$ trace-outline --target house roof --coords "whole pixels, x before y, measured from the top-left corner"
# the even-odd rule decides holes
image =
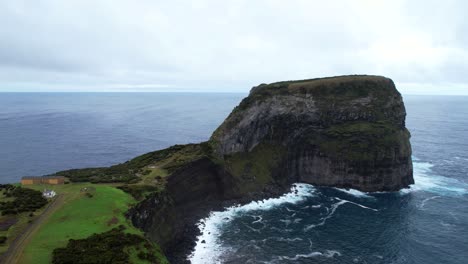
[[[65,179],[65,177],[63,176],[26,176],[21,178],[23,179],[21,180],[33,180],[50,179]]]
[[[24,176],[26,177],[22,177],[22,180],[28,180],[41,179],[41,177],[37,176]]]
[[[65,179],[65,177],[63,176],[42,176],[42,178],[47,179]]]

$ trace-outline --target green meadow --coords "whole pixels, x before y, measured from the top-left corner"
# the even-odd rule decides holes
[[[60,206],[39,228],[27,245],[20,260],[20,263],[50,263],[52,258],[52,252],[55,248],[64,247],[67,245],[69,239],[84,239],[95,233],[100,233],[108,231],[120,225],[126,226],[125,232],[136,234],[143,236],[143,233],[137,229],[125,218],[124,214],[132,204],[136,202],[132,196],[112,186],[108,185],[85,183],[71,184],[49,186],[41,185],[31,186],[30,188],[41,190],[45,188],[55,190],[57,194],[64,196],[64,201]],[[157,256],[166,261],[158,249]],[[132,258],[137,263],[146,263],[143,261],[138,261],[138,259]]]

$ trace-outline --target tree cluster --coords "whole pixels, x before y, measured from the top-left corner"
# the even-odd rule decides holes
[[[58,248],[53,251],[53,264],[70,264],[75,263],[79,264],[83,263],[118,264],[130,263],[129,249],[133,248],[138,251],[137,255],[139,259],[148,261],[152,263],[158,263],[157,257],[151,252],[152,246],[146,239],[138,235],[126,233],[124,231],[125,227],[122,225],[107,232],[92,235],[87,238],[78,240],[70,239],[66,247],[62,248]]]
[[[43,197],[41,192],[39,191],[12,185],[8,184],[0,185],[0,192],[7,198],[13,198],[12,200],[4,201],[0,201],[0,211],[2,215],[16,214],[24,212],[33,212],[41,208],[47,204],[47,200]]]

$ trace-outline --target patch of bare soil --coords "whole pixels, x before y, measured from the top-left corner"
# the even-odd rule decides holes
[[[116,218],[115,216],[107,222],[108,227],[109,226],[117,224],[119,222],[118,218]]]
[[[0,231],[6,231],[12,226],[18,222],[18,218],[14,217],[6,217],[2,219],[0,219]]]

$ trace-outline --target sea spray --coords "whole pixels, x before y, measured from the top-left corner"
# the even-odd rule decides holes
[[[415,184],[411,185],[409,189],[404,189],[399,192],[404,194],[417,191],[424,191],[433,193],[444,196],[457,196],[464,195],[468,194],[468,184],[467,184],[456,179],[437,175],[432,171],[433,164],[427,162],[423,162],[416,159],[417,161],[413,163]]]

